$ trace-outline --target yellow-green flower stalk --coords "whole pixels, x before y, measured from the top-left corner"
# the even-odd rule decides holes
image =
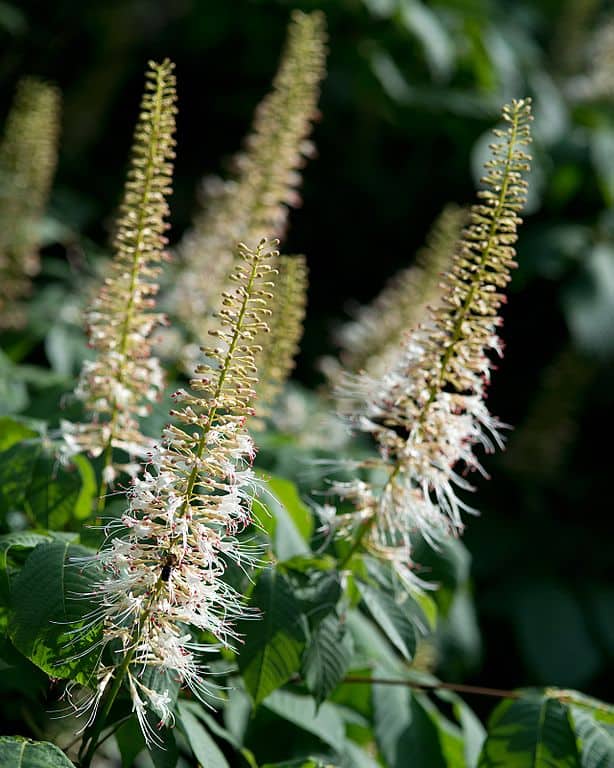
[[[25,78],[18,83],[14,102],[6,122],[4,137],[0,147],[0,328],[20,328],[25,324],[26,314],[22,301],[31,292],[31,279],[40,269],[39,249],[41,221],[47,201],[57,161],[60,111],[60,92],[56,87],[33,78]]]
[[[258,341],[263,348],[257,359],[259,375],[256,408],[257,418],[252,424],[252,428],[262,428],[262,420],[271,414],[271,408],[293,370],[302,335],[307,299],[308,272],[304,255],[297,256],[281,256],[278,260],[278,275],[271,306],[272,314],[268,322],[269,332],[261,336]]]
[[[354,373],[364,371],[373,376],[379,376],[387,371],[406,333],[428,318],[428,307],[434,307],[440,300],[443,292],[442,274],[451,266],[455,248],[467,219],[467,213],[456,205],[448,205],[437,219],[427,239],[426,245],[418,253],[414,264],[394,276],[372,303],[359,309],[353,321],[345,324],[340,330],[337,337],[341,348],[341,360],[346,371]]]
[[[112,661],[101,660],[98,672],[99,688],[80,706],[96,708],[104,697],[101,724],[123,682],[127,685],[135,711],[148,743],[158,740],[147,716],[151,710],[165,723],[173,719],[168,692],[151,690],[145,683],[146,671],[168,672],[200,698],[207,694],[207,669],[202,660],[205,654],[220,645],[229,647],[237,637],[234,623],[247,613],[243,598],[223,579],[229,562],[244,568],[254,559],[254,550],[236,535],[250,524],[255,481],[251,468],[255,450],[245,424],[252,415],[257,377],[258,339],[267,328],[275,271],[270,262],[278,256],[265,239],[253,250],[243,245],[232,276],[232,288],[224,294],[219,329],[214,332],[214,346],[203,348],[207,363],[198,366],[190,391],[180,390],[173,395],[178,407],[170,413],[175,422],[164,429],[162,441],[153,451],[145,474],[133,482],[128,510],[113,527],[117,530],[95,559],[105,575],[91,593],[101,603],[90,620],[103,622],[102,646],[113,645]],[[196,640],[189,628],[215,636],[216,646]]]
[[[165,249],[169,210],[167,200],[171,191],[176,105],[174,66],[168,59],[159,64],[150,62],[138,122],[136,127],[130,165],[114,243],[115,255],[106,278],[86,317],[90,345],[96,352],[95,359],[84,363],[75,394],[83,402],[89,421],[79,424],[64,424],[65,439],[71,451],[87,451],[94,456],[104,454],[102,498],[107,484],[112,482],[120,470],[132,471],[133,465],[118,462],[115,450],[119,449],[132,457],[142,457],[151,441],[141,434],[138,418],[149,413],[150,403],[158,399],[163,386],[163,375],[157,358],[151,355],[151,335],[154,328],[165,321],[164,315],[154,311],[161,262],[167,258]]]
[[[342,485],[336,490],[355,501],[356,515],[331,520],[343,526],[359,525],[353,550],[360,543],[389,558],[410,578],[412,536],[418,531],[429,541],[462,531],[461,510],[471,510],[457,495],[457,489],[470,490],[463,471],[482,469],[473,449],[477,443],[488,451],[501,444],[499,421],[486,409],[485,396],[493,365],[492,355],[503,352],[498,330],[501,323],[499,311],[515,260],[515,243],[527,186],[523,176],[528,171],[530,158],[524,150],[530,141],[530,100],[517,100],[503,108],[504,129],[497,129],[478,202],[472,208],[451,268],[443,279],[445,290],[442,302],[431,311],[431,320],[410,332],[392,368],[377,380],[363,374],[347,382],[346,389],[357,404],[352,418],[356,427],[372,435],[380,452],[379,465],[386,477],[381,486],[362,481]]]
[[[286,44],[272,90],[257,107],[251,132],[233,163],[234,176],[226,181],[216,178],[207,180],[204,189],[204,209],[196,218],[192,229],[187,233],[179,247],[181,269],[176,285],[169,298],[170,311],[182,321],[192,340],[199,344],[211,326],[219,292],[225,288],[234,260],[237,241],[252,242],[271,234],[281,238],[285,231],[290,208],[299,204],[300,170],[315,150],[308,138],[316,114],[319,89],[325,66],[325,39],[324,16],[319,11],[307,14],[296,11],[292,16]]]

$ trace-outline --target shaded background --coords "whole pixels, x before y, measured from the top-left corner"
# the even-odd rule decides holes
[[[68,1],[23,0],[17,5],[0,1],[0,109],[4,118],[18,77],[31,73],[54,81],[63,89],[64,107],[61,158],[51,201],[49,242],[41,285],[63,274],[67,257],[73,277],[85,272],[107,243],[112,216],[119,199],[147,59],[169,56],[176,62],[179,95],[178,148],[171,240],[176,242],[190,221],[201,176],[221,171],[248,129],[253,109],[270,85],[291,8],[325,9],[330,37],[329,73],[321,97],[322,118],[314,133],[320,156],[305,169],[304,206],[293,214],[286,250],[306,252],[311,272],[309,319],[296,377],[310,388],[318,385],[317,358],[333,349],[331,333],[349,303],[369,300],[398,268],[407,265],[445,202],[471,203],[487,133],[506,99],[530,94],[535,99],[535,162],[531,198],[503,333],[508,350],[491,390],[491,409],[514,428],[507,454],[487,460],[491,482],[478,482],[479,519],[469,521],[465,542],[470,549],[481,640],[462,615],[446,644],[440,676],[500,687],[553,683],[611,699],[614,665],[614,589],[607,577],[612,568],[611,469],[614,386],[614,216],[614,34],[608,67],[607,48],[595,49],[595,40],[614,16],[612,3],[593,0],[432,0],[336,0],[300,3],[268,0]],[[32,348],[31,359],[41,361],[46,347]],[[472,702],[484,714],[491,702]]]

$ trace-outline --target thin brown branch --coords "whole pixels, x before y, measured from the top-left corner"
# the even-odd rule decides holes
[[[433,683],[424,683],[403,679],[362,676],[351,675],[344,678],[343,683],[363,683],[383,685],[398,685],[426,691],[434,691],[442,689],[462,693],[487,696],[499,698],[504,698],[517,699],[522,697],[522,693],[518,691],[494,688],[457,683],[452,683],[440,681]]]

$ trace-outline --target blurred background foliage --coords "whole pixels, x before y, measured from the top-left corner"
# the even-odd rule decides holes
[[[614,670],[614,588],[611,580],[611,439],[614,429],[614,9],[607,0],[333,0],[301,3],[281,0],[91,0],[0,2],[0,110],[6,115],[18,77],[31,73],[59,84],[64,102],[60,161],[43,235],[46,245],[28,332],[6,336],[0,363],[0,408],[42,418],[63,391],[85,352],[75,300],[105,253],[122,184],[145,61],[170,56],[177,64],[179,98],[178,147],[171,242],[176,242],[190,222],[202,175],[225,169],[273,75],[291,8],[322,8],[327,14],[330,39],[329,71],[321,101],[322,119],[314,132],[319,157],[306,168],[302,208],[293,214],[286,251],[307,253],[311,279],[307,325],[294,396],[307,413],[315,399],[304,390],[319,387],[318,358],[335,351],[331,334],[353,304],[370,300],[396,270],[410,264],[432,221],[447,202],[470,203],[489,131],[504,101],[529,94],[535,102],[535,162],[527,220],[519,244],[519,269],[514,280],[503,333],[507,349],[491,390],[490,408],[513,427],[507,453],[486,462],[492,481],[477,480],[480,518],[469,521],[465,542],[471,554],[472,583],[443,635],[438,672],[441,678],[504,687],[546,684],[578,688],[603,698],[610,696]],[[295,448],[265,444],[261,462],[287,473]],[[299,453],[318,453],[317,433]],[[304,493],[310,489],[304,464],[297,479]],[[472,616],[471,591],[476,604],[479,634]],[[470,702],[484,715],[490,702]]]

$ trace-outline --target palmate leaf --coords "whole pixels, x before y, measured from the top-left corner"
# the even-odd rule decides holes
[[[47,742],[38,742],[19,737],[0,736],[0,765],[12,768],[74,768],[73,764],[57,746]]]
[[[284,575],[277,570],[269,569],[262,573],[254,589],[250,603],[252,607],[257,609],[262,615],[258,621],[245,622],[240,629],[245,636],[245,642],[238,659],[238,664],[247,689],[256,704],[260,703],[272,692],[289,680],[300,669],[300,659],[305,640],[304,618],[301,612],[300,605],[294,596],[292,586]]]
[[[484,744],[478,764],[479,768],[577,768],[581,765],[568,707],[561,702],[546,695],[537,693],[526,695],[516,700],[505,700],[495,710],[490,719],[487,738]]]
[[[82,558],[92,554],[91,550],[61,540],[40,544],[32,551],[21,570],[11,584],[11,610],[9,618],[9,634],[16,648],[40,668],[53,677],[70,678],[87,685],[95,665],[95,659],[86,654],[83,658],[73,658],[92,647],[99,637],[100,627],[85,628],[84,617],[93,606],[82,594],[90,590],[90,580],[94,571],[85,571],[71,561],[75,558]]]

